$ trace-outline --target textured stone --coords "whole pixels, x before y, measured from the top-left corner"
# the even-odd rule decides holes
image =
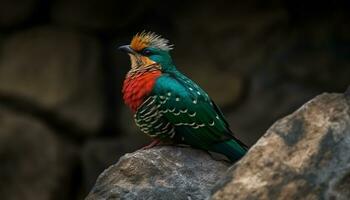
[[[304,105],[294,113],[276,122],[267,132],[249,151],[245,157],[241,160],[229,171],[227,175],[215,188],[211,199],[215,200],[242,199],[342,199],[350,199],[350,194],[348,188],[350,188],[349,176],[350,172],[350,98],[346,97],[342,94],[322,94]]]
[[[0,107],[0,131],[0,189],[1,199],[12,200],[24,199],[33,200],[67,199],[71,193],[70,189],[72,186],[70,177],[73,164],[74,152],[73,148],[69,145],[64,144],[55,136],[53,132],[40,122],[29,116],[22,116],[18,114]]]
[[[34,13],[35,9],[39,2],[39,0],[21,0],[20,2],[11,0],[1,0],[0,3],[0,26],[4,27],[8,27],[16,25],[25,21],[26,20]]]
[[[173,200],[171,199],[186,200],[190,199],[194,200],[205,199],[208,195],[212,187],[217,180],[222,177],[228,166],[225,162],[215,161],[206,153],[202,151],[189,148],[173,147],[165,147],[157,147],[146,150],[142,150],[123,156],[118,163],[110,167],[101,174],[92,190],[86,199],[89,200],[115,199],[152,199]]]
[[[0,63],[0,94],[6,95],[27,100],[41,108],[52,112],[76,125],[82,129],[92,132],[101,126],[103,118],[104,104],[103,106],[102,79],[100,60],[100,44],[93,38],[67,30],[63,30],[52,27],[40,27],[15,34],[6,40],[3,45]]]
[[[130,136],[114,138],[98,139],[92,140],[87,142],[84,146],[82,152],[83,173],[84,183],[84,187],[90,190],[93,186],[99,174],[105,169],[109,166],[117,162],[121,156],[122,156],[126,153],[132,152],[146,145],[144,140],[143,142],[136,139],[134,135],[130,135]]]

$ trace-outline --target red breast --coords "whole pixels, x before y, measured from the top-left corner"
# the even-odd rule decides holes
[[[142,103],[146,97],[150,94],[153,88],[157,78],[161,75],[161,71],[157,70],[154,71],[146,72],[129,76],[124,80],[123,91],[122,89],[124,102],[135,112]]]

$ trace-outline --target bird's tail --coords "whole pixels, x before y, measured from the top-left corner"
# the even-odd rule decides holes
[[[238,140],[234,139],[230,139],[219,143],[214,144],[211,149],[212,151],[223,154],[224,155],[233,162],[235,162],[244,156],[247,151],[248,147]]]

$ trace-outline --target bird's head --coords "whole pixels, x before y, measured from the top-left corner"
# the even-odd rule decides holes
[[[173,46],[169,44],[169,41],[156,34],[152,32],[143,32],[135,35],[132,39],[130,45],[124,45],[119,47],[119,49],[129,54],[131,62],[131,70],[136,71],[148,68],[154,66],[158,66],[161,70],[165,70],[173,66],[171,57],[169,53]]]

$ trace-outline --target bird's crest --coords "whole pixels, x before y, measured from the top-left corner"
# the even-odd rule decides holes
[[[139,51],[145,48],[146,47],[151,47],[160,49],[166,51],[172,50],[173,46],[174,45],[170,45],[168,40],[163,38],[159,35],[156,34],[152,32],[148,32],[142,31],[144,32],[138,33],[133,37],[130,45],[132,49],[136,50],[134,51]]]

